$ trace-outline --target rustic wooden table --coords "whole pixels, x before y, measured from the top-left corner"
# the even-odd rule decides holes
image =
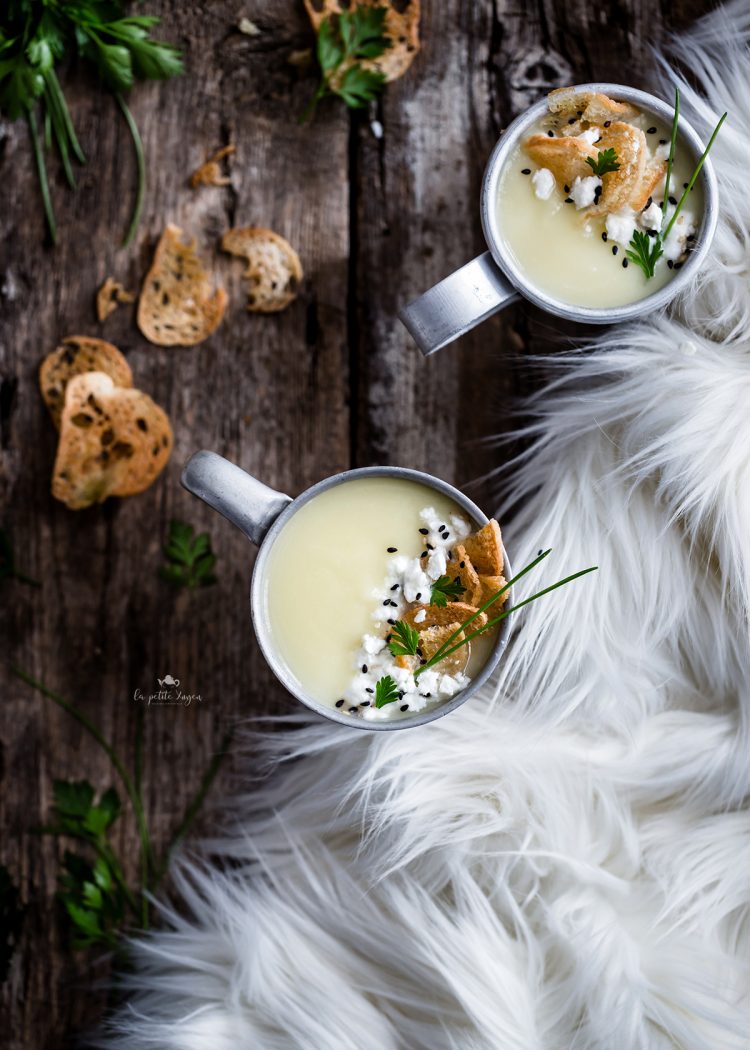
[[[313,38],[299,0],[217,0],[209,4],[151,0],[148,9],[164,18],[163,36],[185,48],[187,72],[179,81],[137,87],[130,99],[149,157],[150,181],[143,222],[132,249],[117,249],[129,215],[135,173],[131,144],[113,102],[90,91],[85,72],[71,71],[64,85],[89,162],[72,194],[55,167],[52,182],[60,232],[57,249],[44,248],[40,203],[24,124],[0,127],[0,481],[1,515],[24,571],[42,582],[38,590],[12,580],[3,587],[0,611],[3,655],[79,704],[132,761],[138,689],[149,691],[168,673],[203,700],[186,708],[152,708],[147,711],[144,778],[155,839],[164,843],[229,722],[294,708],[260,657],[248,623],[248,583],[254,552],[236,531],[179,488],[179,468],[196,448],[215,449],[272,485],[294,495],[322,477],[354,465],[393,463],[426,469],[462,486],[484,476],[470,491],[487,508],[493,503],[493,484],[486,476],[506,454],[479,441],[510,429],[512,411],[534,382],[527,359],[580,331],[518,304],[431,360],[423,360],[396,319],[397,307],[482,249],[477,199],[483,165],[504,124],[552,86],[597,78],[642,85],[650,77],[650,47],[712,6],[707,0],[621,0],[515,3],[510,0],[424,0],[421,52],[408,75],[391,86],[372,113],[352,114],[337,102],[325,102],[310,126],[297,123],[315,83],[288,61],[291,52],[310,47]],[[2,856],[29,905],[21,944],[3,992],[5,1046],[27,1050],[58,1050],[100,1015],[103,999],[93,983],[106,974],[106,960],[71,952],[54,894],[61,850],[32,831],[49,814],[52,778],[87,778],[102,788],[113,781],[108,761],[70,718],[11,676],[1,663],[0,753]],[[168,409],[175,427],[175,450],[165,475],[143,495],[74,514],[52,499],[48,490],[56,440],[35,383],[38,361],[66,334],[105,336],[125,350],[138,384]],[[93,314],[94,291],[108,274],[137,287],[167,220],[196,235],[231,297],[220,331],[197,349],[163,349],[145,343],[125,306],[101,327]],[[283,314],[265,317],[246,313],[240,266],[215,252],[218,236],[235,223],[268,225],[287,236],[299,250],[307,276],[299,299]],[[217,585],[198,592],[175,592],[158,577],[161,544],[173,515],[210,530],[219,559]],[[206,150],[236,142],[231,186],[192,192],[185,181]],[[135,828],[124,818],[118,831],[121,850],[135,854]],[[260,34],[247,36],[236,28],[243,15],[257,24]],[[383,138],[373,135],[371,118],[382,122]]]

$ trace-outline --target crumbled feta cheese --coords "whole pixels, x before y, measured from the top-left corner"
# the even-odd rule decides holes
[[[550,170],[545,168],[540,168],[533,173],[532,178],[532,183],[536,197],[542,200],[546,200],[550,198],[555,188],[555,180],[554,176]]]
[[[608,214],[606,220],[606,230],[608,239],[618,243],[623,246],[627,246],[631,240],[636,227],[636,223],[635,214],[632,209],[626,207],[617,212]]]
[[[594,126],[580,133],[576,138],[580,141],[588,145],[592,145],[600,139],[603,131],[598,127]]]
[[[668,160],[670,149],[670,143],[659,144],[654,152],[654,155],[657,160]]]
[[[366,654],[372,656],[376,655],[384,649],[386,644],[383,638],[378,637],[374,635],[367,634],[363,636],[362,647]]]
[[[425,571],[429,579],[432,581],[436,580],[445,573],[447,563],[446,550],[438,548],[430,553]]]
[[[426,610],[421,608],[414,616],[414,623],[422,623],[426,618]]]
[[[682,211],[678,217],[669,234],[663,242],[663,250],[665,259],[674,261],[678,261],[686,251],[688,237],[696,232],[697,228],[695,217],[691,212]],[[672,206],[666,213],[665,220],[669,220],[674,211]]]
[[[596,189],[602,185],[602,179],[596,176],[584,177],[577,176],[574,181],[570,191],[570,196],[574,201],[577,210],[588,206],[594,203],[596,196]]]
[[[650,229],[658,231],[661,229],[663,213],[657,202],[653,201],[650,205],[640,213],[639,220],[639,225],[646,229]]]

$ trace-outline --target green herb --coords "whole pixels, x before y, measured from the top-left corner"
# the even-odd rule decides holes
[[[193,589],[214,584],[217,580],[213,571],[217,559],[211,548],[210,538],[207,532],[195,535],[194,527],[178,520],[171,520],[167,543],[162,549],[167,563],[160,568],[160,574],[163,579],[175,586]]]
[[[465,588],[461,583],[459,577],[452,580],[446,575],[442,575],[432,584],[430,602],[430,604],[440,607],[446,607],[448,600],[456,600],[464,593]]]
[[[663,245],[660,237],[650,237],[643,231],[635,230],[629,243],[629,247],[626,251],[627,257],[641,267],[647,279],[654,276],[656,262],[663,254]]]
[[[5,580],[13,578],[30,586],[39,587],[41,586],[39,582],[18,571],[15,566],[15,558],[13,548],[8,534],[4,529],[0,528],[0,586]]]
[[[671,231],[697,179],[722,125],[728,116],[725,111],[716,125],[707,145],[698,162],[666,226],[655,237],[650,238],[641,231],[635,230],[625,255],[642,269],[646,279],[653,278],[655,271],[655,264],[663,254],[663,246]],[[677,139],[680,104],[680,93],[676,88],[673,120],[663,202],[661,206],[662,214],[666,216],[667,205],[669,201],[670,185]]]
[[[77,55],[92,64],[105,88],[114,94],[132,136],[136,153],[138,178],[135,206],[124,244],[130,243],[138,224],[145,188],[145,166],[142,143],[123,93],[131,90],[136,80],[167,79],[182,72],[182,58],[174,46],[151,39],[151,31],[160,19],[142,15],[124,16],[124,2],[115,0],[10,0],[0,15],[0,113],[11,120],[26,118],[31,138],[47,225],[52,241],[56,242],[56,228],[44,155],[54,139],[69,186],[75,186],[72,159],[83,165],[87,161],[75,133],[72,119],[55,70],[57,65]],[[40,141],[37,112],[41,112],[44,142]]]
[[[13,955],[20,938],[26,910],[20,901],[19,891],[6,867],[0,864],[0,984],[7,979]]]
[[[591,166],[595,176],[602,176],[607,173],[616,171],[620,169],[620,165],[617,158],[617,154],[614,148],[609,148],[603,151],[599,151],[597,159],[586,158],[586,163]]]
[[[482,627],[468,634],[458,642],[458,637],[478,616],[492,605],[517,582],[550,554],[552,549],[547,549],[496,592],[473,614],[452,633],[429,660],[414,671],[414,680],[418,679],[420,675],[477,637],[498,624],[512,613],[545,595],[589,573],[598,570],[596,565],[573,574],[521,601],[489,621]]]
[[[388,704],[395,702],[400,698],[401,694],[397,684],[389,674],[380,678],[376,684],[375,697],[375,708],[381,708]]]
[[[113,787],[97,797],[93,787],[86,781],[54,781],[54,802],[50,824],[40,829],[41,833],[78,841],[84,848],[83,854],[66,851],[58,881],[58,894],[71,921],[74,945],[78,947],[97,945],[112,948],[117,946],[124,928],[137,925],[146,930],[149,925],[149,896],[155,893],[167,869],[172,850],[188,831],[200,809],[231,743],[232,731],[226,734],[216,755],[205,771],[198,789],[166,847],[159,863],[154,855],[141,786],[141,754],[143,727],[142,708],[138,712],[136,728],[135,769],[133,775],[94,723],[78,708],[20,669],[11,667],[15,675],[70,714],[93,738],[107,755],[124,788],[134,814],[140,842],[140,879],[137,885],[130,885],[125,876],[125,868],[110,837],[110,831],[121,811],[121,803]]]
[[[389,643],[389,649],[393,656],[411,656],[416,654],[419,643],[419,634],[413,627],[406,622],[400,620],[395,622],[391,630],[391,640]]]
[[[311,117],[319,101],[327,95],[337,95],[351,108],[361,108],[377,96],[385,83],[385,75],[381,72],[362,65],[363,61],[379,58],[392,45],[384,30],[387,8],[383,6],[364,6],[358,4],[352,8],[324,17],[318,29],[316,53],[321,72],[321,79],[315,94],[302,117],[303,121]]]

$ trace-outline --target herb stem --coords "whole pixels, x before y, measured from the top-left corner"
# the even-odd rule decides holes
[[[71,116],[56,74],[53,68],[49,68],[45,78],[57,100],[58,106],[69,144],[77,160],[82,164],[86,164],[86,157],[77,138]]]
[[[146,163],[142,140],[135,121],[129,108],[121,92],[115,92],[115,98],[122,112],[133,141],[137,166],[137,182],[135,202],[130,223],[121,247],[125,248],[132,242],[139,224],[146,188]]]
[[[664,197],[663,198],[663,214],[666,215],[666,209],[669,197],[671,177],[677,140],[680,105],[680,94],[679,89],[675,88],[675,94],[674,113],[673,117],[672,130],[666,177]]]
[[[38,175],[46,222],[52,243],[56,245],[57,239],[56,226],[50,194],[44,157],[38,138],[38,128],[35,111],[29,107],[26,111],[29,129]]]
[[[708,143],[700,158],[696,167],[674,211],[661,239],[665,241],[673,227],[677,218],[685,203],[694,185],[717,136],[720,129],[727,117],[728,113],[726,111],[721,117],[716,125]]]

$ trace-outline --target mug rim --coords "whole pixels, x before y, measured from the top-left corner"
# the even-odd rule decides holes
[[[710,154],[705,161],[700,175],[704,196],[704,208],[696,244],[680,271],[658,290],[634,302],[614,307],[587,307],[570,304],[555,298],[532,284],[510,257],[504,246],[496,205],[499,180],[509,156],[524,131],[548,111],[546,94],[512,121],[502,133],[488,160],[483,177],[480,199],[480,217],[484,236],[493,259],[512,286],[518,293],[547,312],[570,320],[592,324],[609,324],[637,318],[667,305],[684,289],[703,262],[713,241],[718,219],[718,185]],[[602,82],[575,84],[570,90],[600,92],[619,100],[635,103],[645,110],[672,123],[675,108],[651,93],[624,85]],[[697,161],[706,147],[692,126],[681,113],[678,120],[678,138],[687,143]]]
[[[346,470],[315,483],[290,502],[277,517],[260,543],[252,574],[250,593],[250,613],[255,635],[264,658],[276,677],[290,694],[318,715],[351,728],[367,731],[381,731],[413,728],[436,720],[454,711],[469,699],[490,677],[498,665],[507,645],[510,623],[508,618],[499,625],[498,635],[485,664],[465,688],[444,703],[405,718],[370,722],[360,718],[352,718],[308,695],[271,644],[271,632],[265,611],[264,579],[268,558],[275,541],[290,519],[312,499],[328,489],[351,480],[367,477],[393,477],[417,482],[435,490],[448,497],[481,528],[490,518],[459,489],[433,475],[410,468],[383,466],[372,466]],[[512,579],[512,569],[503,543],[504,571],[507,579]],[[507,601],[512,603],[514,587],[508,591]]]

